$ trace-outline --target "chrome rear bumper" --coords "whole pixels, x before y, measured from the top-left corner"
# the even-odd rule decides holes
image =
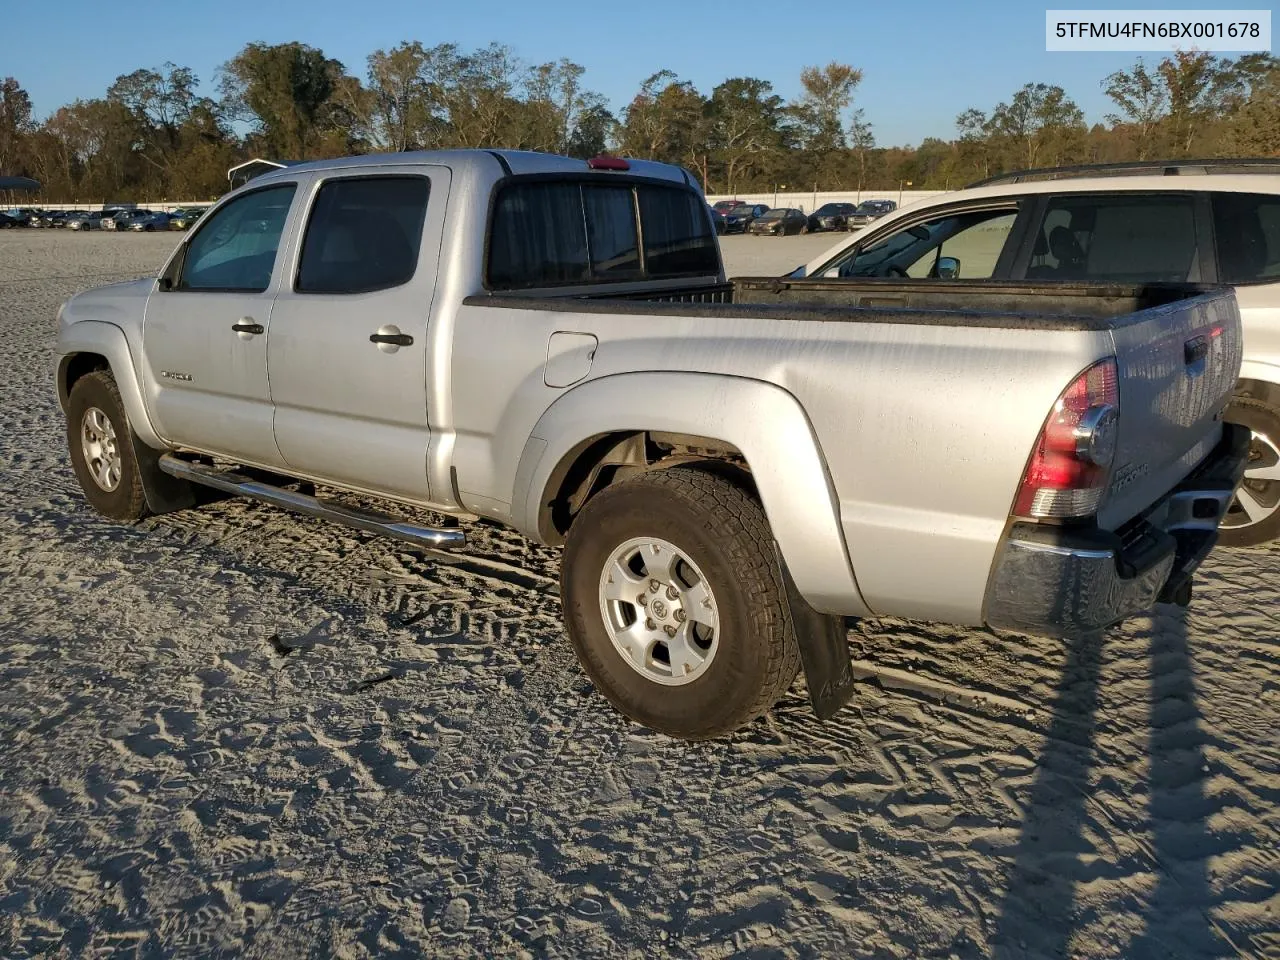
[[[1156,602],[1187,602],[1192,575],[1216,543],[1218,527],[1243,473],[1248,454],[1248,430],[1228,423],[1215,450],[1173,491],[1117,532],[1016,522],[1000,553],[988,589],[984,622],[994,628],[1045,636],[1070,637],[1094,633],[1134,615],[1148,611]]]

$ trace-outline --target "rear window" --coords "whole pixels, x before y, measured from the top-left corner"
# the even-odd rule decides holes
[[[662,279],[719,273],[719,255],[704,201],[689,190],[644,183],[623,182],[517,181],[502,186],[495,203],[490,227],[486,279],[489,290],[508,290],[590,283]]]
[[[1229,283],[1265,282],[1280,279],[1280,197],[1272,195],[1219,193],[1212,196],[1215,239],[1221,281]]]

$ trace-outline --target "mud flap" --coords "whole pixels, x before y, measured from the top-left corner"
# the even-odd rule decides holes
[[[801,658],[812,707],[819,720],[829,720],[852,698],[854,680],[844,617],[821,613],[810,606],[799,593],[775,544],[775,550],[787,592],[788,606]]]
[[[192,507],[197,504],[196,488],[191,484],[163,472],[158,465],[159,459],[165,451],[158,451],[146,445],[130,430],[131,439],[146,504],[151,514],[158,515]]]

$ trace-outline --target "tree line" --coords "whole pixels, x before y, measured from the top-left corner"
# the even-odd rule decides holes
[[[1049,165],[1163,158],[1280,155],[1280,60],[1266,53],[1233,58],[1183,50],[1152,64],[1141,60],[1100,80],[1115,110],[1092,127],[1063,87],[1029,82],[1000,104],[961,112],[951,138],[928,137],[917,147],[879,146],[865,111],[854,104],[863,71],[843,63],[804,68],[798,97],[788,103],[766,79],[735,76],[705,93],[667,69],[653,73],[619,114],[584,82],[585,68],[567,59],[529,66],[501,43],[470,51],[449,43],[428,47],[416,41],[369,54],[362,78],[314,47],[299,43],[250,43],[218,70],[215,98],[198,94],[199,80],[190,68],[169,63],[119,76],[101,98],[74,101],[38,121],[26,90],[12,77],[0,81],[0,172],[40,179],[47,202],[212,198],[226,190],[226,169],[251,156],[298,160],[371,152],[480,146],[539,150],[584,157],[609,152],[682,164],[699,175],[708,193],[760,191],[784,184],[799,190],[891,189],[908,180],[916,189],[946,189],[1007,170]]]

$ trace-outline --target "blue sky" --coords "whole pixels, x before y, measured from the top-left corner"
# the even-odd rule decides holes
[[[100,97],[117,75],[170,60],[195,69],[207,94],[214,94],[216,69],[248,42],[301,41],[320,48],[363,78],[367,53],[415,38],[428,46],[452,40],[467,49],[503,41],[530,64],[567,57],[587,67],[586,82],[621,110],[648,74],[669,68],[707,94],[726,77],[749,75],[769,80],[783,98],[797,95],[801,67],[838,59],[865,71],[857,96],[881,145],[913,144],[927,136],[953,137],[955,115],[971,106],[988,109],[1031,81],[1061,84],[1085,111],[1088,121],[1101,121],[1110,108],[1099,83],[1107,73],[1132,63],[1137,53],[1047,53],[1044,49],[1045,4],[1000,0],[972,3],[913,0],[869,3],[771,0],[646,0],[642,3],[505,0],[308,0],[303,4],[266,0],[52,0],[46,3],[0,4],[5,43],[0,46],[0,76],[14,75],[30,93],[40,117],[77,98]],[[1052,8],[1168,8],[1139,0],[1119,4],[1050,0]],[[1187,9],[1261,7],[1256,4],[1201,2]]]

